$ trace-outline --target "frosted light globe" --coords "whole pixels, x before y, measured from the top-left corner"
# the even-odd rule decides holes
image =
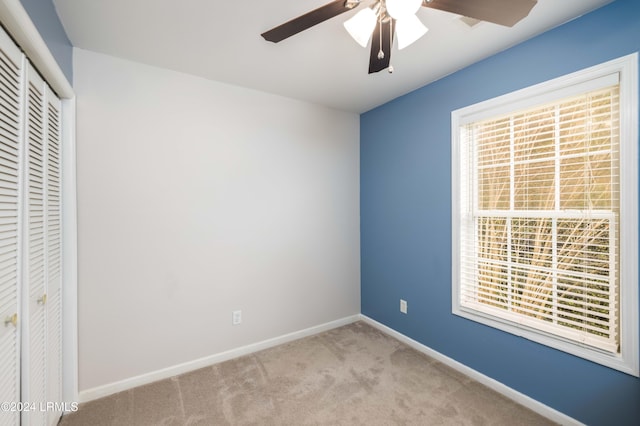
[[[422,0],[386,0],[386,9],[388,13],[392,18],[397,20],[407,16],[414,15],[419,9],[422,4]]]

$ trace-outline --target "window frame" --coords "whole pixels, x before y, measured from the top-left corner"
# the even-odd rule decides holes
[[[484,324],[635,376],[640,377],[638,260],[638,54],[634,53],[542,83],[456,110],[451,112],[452,150],[452,314]],[[539,330],[527,325],[520,324],[463,306],[460,302],[460,264],[463,217],[462,210],[467,203],[463,198],[463,186],[469,184],[462,166],[463,145],[463,129],[466,124],[506,114],[589,91],[594,82],[616,73],[619,75],[620,95],[620,250],[619,304],[620,350],[617,355]]]

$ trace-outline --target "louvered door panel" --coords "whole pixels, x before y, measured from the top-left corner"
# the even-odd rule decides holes
[[[23,285],[27,286],[28,300],[26,308],[28,316],[27,339],[28,346],[23,346],[26,363],[23,369],[23,400],[38,404],[46,401],[45,324],[45,308],[47,301],[45,277],[45,194],[44,178],[45,166],[45,127],[44,82],[29,65],[26,96],[26,115],[27,123],[25,143],[27,188],[26,201],[26,277]],[[23,413],[24,423],[31,425],[45,425],[46,411],[31,411]]]
[[[46,141],[46,204],[46,240],[46,276],[48,297],[46,314],[47,334],[47,391],[46,400],[52,402],[62,402],[62,359],[61,348],[62,336],[61,251],[61,178],[60,147],[61,137],[60,102],[52,91],[48,88],[46,107],[47,124]],[[47,424],[55,424],[62,412],[49,410]]]
[[[19,151],[21,136],[21,86],[23,62],[22,54],[4,32],[0,30],[0,320],[0,374],[0,401],[20,401],[20,349],[17,316],[19,299],[18,270],[19,190]],[[1,412],[0,417],[0,425],[18,425],[21,419],[18,412]]]
[[[0,412],[0,425],[56,425],[61,413],[52,407],[61,407],[62,397],[62,332],[61,185],[61,102],[6,33],[0,29],[0,402],[29,403],[30,410]]]

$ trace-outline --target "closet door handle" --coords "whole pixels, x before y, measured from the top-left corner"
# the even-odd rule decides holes
[[[14,313],[13,315],[6,317],[4,321],[5,327],[8,327],[10,324],[14,326],[15,327],[17,327],[18,320],[18,316],[17,313]]]
[[[47,300],[47,296],[48,295],[44,294],[38,299],[37,298],[37,303],[43,305],[45,305]]]

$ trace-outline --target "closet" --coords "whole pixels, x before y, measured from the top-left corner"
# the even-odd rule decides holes
[[[9,36],[0,27],[0,320],[0,402],[4,402],[0,416],[0,425],[56,425],[62,410],[62,354],[61,199],[61,102]]]

